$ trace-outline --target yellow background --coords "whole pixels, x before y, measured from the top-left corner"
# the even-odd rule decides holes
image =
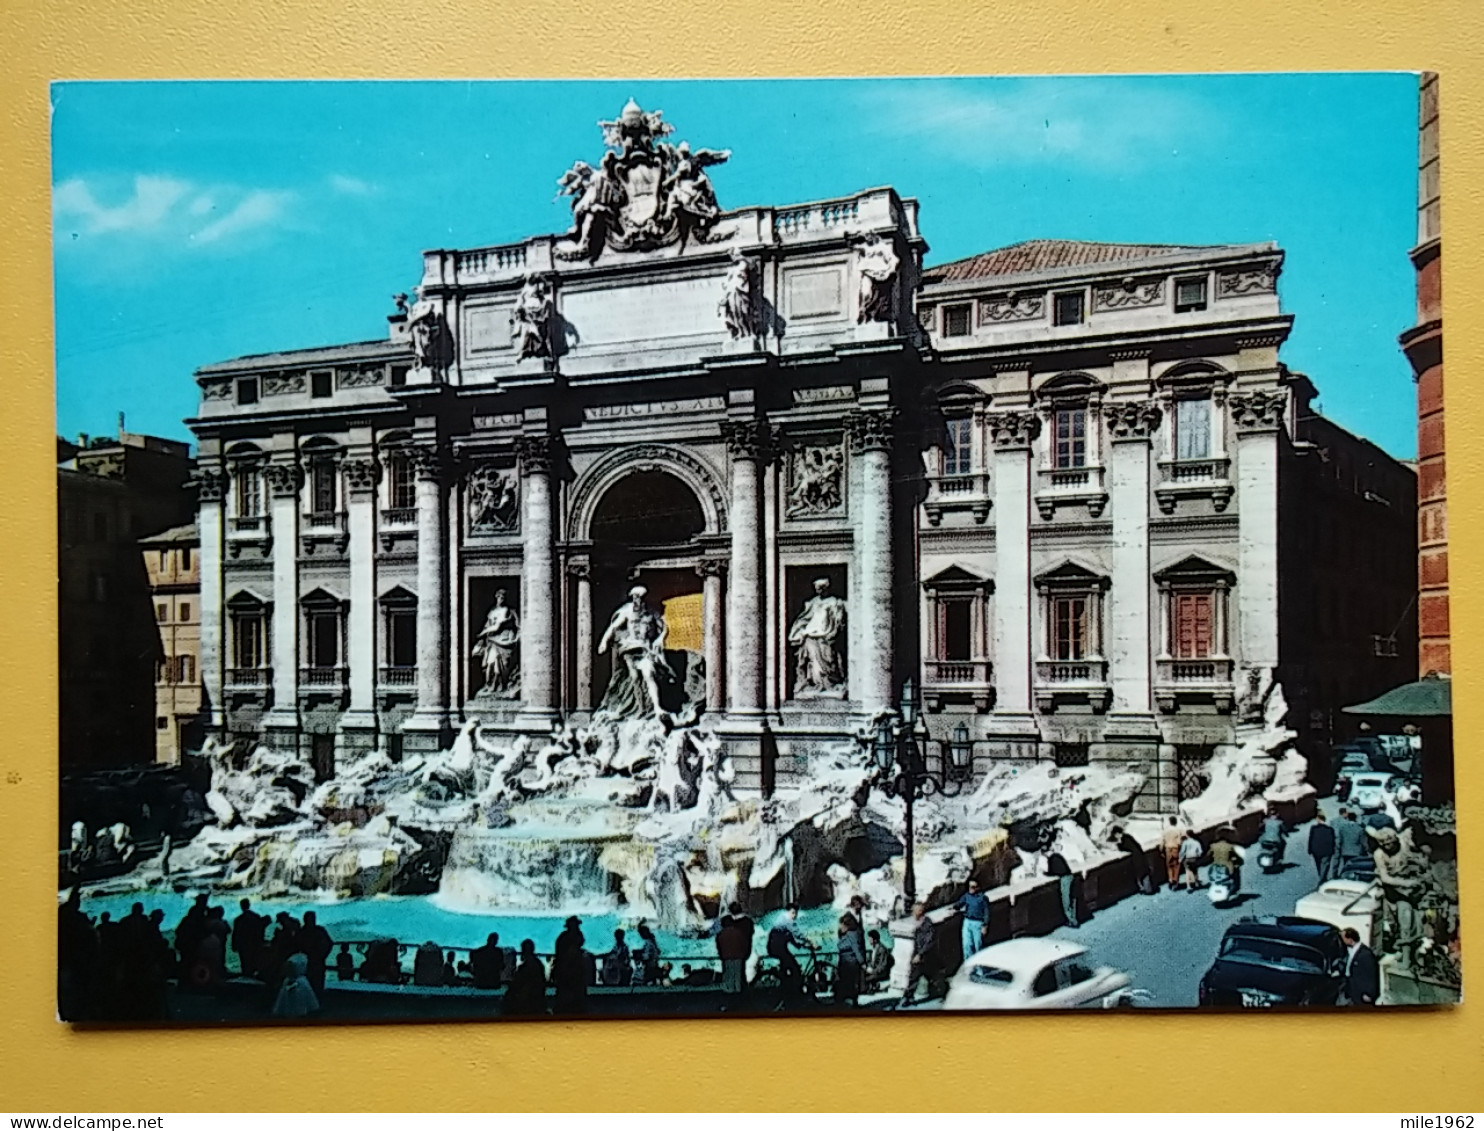
[[[75,1111],[574,1108],[775,1110],[986,1107],[992,1109],[1484,1111],[1484,859],[1477,816],[1484,798],[1479,675],[1484,654],[1484,441],[1484,397],[1476,377],[1484,348],[1484,243],[1484,59],[1480,0],[1241,0],[1237,3],[853,0],[588,3],[456,0],[99,0],[90,4],[0,1],[0,328],[0,559],[7,613],[0,621],[0,1069],[0,1110]],[[56,775],[55,542],[47,81],[72,78],[698,76],[1417,69],[1441,70],[1448,385],[1447,392],[1458,750],[1466,931],[1473,931],[1465,986],[1475,1003],[1447,1013],[1351,1016],[1095,1016],[368,1026],[333,1029],[78,1033],[53,1022]]]

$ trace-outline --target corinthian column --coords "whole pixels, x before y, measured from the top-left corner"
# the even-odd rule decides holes
[[[554,535],[550,478],[553,439],[546,435],[521,436],[516,442],[522,480],[524,560],[522,594],[521,686],[524,715],[534,721],[549,722],[557,717],[555,568]]]
[[[762,604],[760,474],[767,424],[755,418],[727,421],[722,427],[731,457],[730,480],[732,538],[726,632],[729,655],[727,665],[727,712],[734,716],[756,716],[761,713],[764,680]]]
[[[706,667],[706,713],[720,712],[723,708],[726,694],[724,648],[723,579],[727,563],[718,559],[705,559],[696,568],[703,580],[703,606],[704,660]]]
[[[200,610],[200,668],[208,733],[219,738],[226,724],[224,704],[225,611],[223,587],[223,499],[227,478],[220,467],[198,467],[194,481],[197,492],[198,510]]]
[[[271,746],[292,747],[297,743],[298,711],[298,629],[299,625],[297,555],[299,496],[303,480],[302,469],[295,463],[270,463],[263,471],[271,496],[271,519],[273,583],[273,607],[271,632],[273,703],[263,722]]]
[[[1150,440],[1161,420],[1161,410],[1148,400],[1109,404],[1104,411],[1112,450],[1109,466],[1109,490],[1112,513],[1112,575],[1110,629],[1108,648],[1113,712],[1142,713],[1151,712],[1151,585],[1149,553]]]
[[[346,495],[347,529],[350,581],[350,604],[347,631],[347,655],[349,687],[349,708],[343,723],[347,728],[375,729],[375,692],[379,658],[376,646],[375,539],[375,489],[382,468],[369,454],[345,459],[341,466]]]
[[[440,745],[448,729],[448,706],[445,631],[445,598],[441,453],[434,448],[417,446],[407,450],[416,481],[417,531],[417,574],[418,594],[416,651],[417,665],[417,702],[415,712],[404,730],[420,737],[419,745],[427,748]]]
[[[1287,395],[1282,389],[1260,390],[1232,395],[1227,400],[1237,434],[1236,465],[1240,539],[1236,591],[1240,632],[1240,660],[1245,667],[1275,669],[1278,661],[1278,443],[1287,405]]]
[[[567,569],[575,584],[575,596],[573,617],[575,705],[579,711],[590,711],[592,707],[592,690],[594,653],[592,634],[591,567],[588,561],[569,561]]]
[[[850,418],[850,437],[860,476],[859,544],[856,549],[855,613],[859,626],[860,655],[851,657],[850,687],[867,715],[893,707],[894,567],[892,533],[891,462],[892,410],[860,410]]]
[[[995,594],[994,645],[995,714],[1029,716],[1031,704],[1032,610],[1030,567],[1030,481],[1032,446],[1041,429],[1040,418],[1030,410],[991,413],[985,418],[994,444]]]

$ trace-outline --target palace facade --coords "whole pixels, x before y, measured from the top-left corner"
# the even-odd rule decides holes
[[[1312,413],[1313,386],[1278,358],[1293,319],[1278,304],[1282,252],[1272,244],[1174,248],[1038,240],[926,270],[918,204],[886,187],[820,203],[720,212],[706,171],[727,155],[662,142],[669,126],[631,106],[608,131],[609,152],[598,169],[579,163],[563,182],[575,201],[573,232],[498,247],[427,251],[415,301],[400,297],[385,340],[240,358],[199,369],[200,661],[208,732],[299,747],[321,775],[374,747],[395,756],[443,745],[466,720],[531,735],[593,716],[609,687],[617,649],[599,647],[634,585],[664,616],[676,682],[733,751],[743,790],[787,789],[820,750],[893,708],[910,679],[924,701],[931,760],[967,741],[978,773],[993,759],[1123,760],[1148,775],[1142,808],[1164,810],[1200,786],[1200,765],[1233,737],[1252,683],[1277,675],[1304,736],[1322,736],[1324,712],[1398,682],[1344,655],[1318,670],[1305,587],[1314,570],[1284,539],[1322,520],[1343,528],[1328,552],[1343,561],[1361,539],[1403,563],[1335,632],[1404,634],[1412,555],[1409,470]],[[843,601],[843,630],[801,664],[801,611],[818,594]],[[1298,488],[1308,465],[1352,464],[1355,513]]]

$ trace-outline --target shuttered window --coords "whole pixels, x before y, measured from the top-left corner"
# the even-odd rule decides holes
[[[1181,659],[1203,659],[1213,655],[1213,595],[1208,592],[1198,593],[1178,593],[1174,594],[1175,626],[1175,657]]]

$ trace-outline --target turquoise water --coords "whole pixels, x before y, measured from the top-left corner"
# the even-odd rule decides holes
[[[298,918],[311,909],[335,941],[364,941],[389,937],[414,946],[430,939],[447,948],[469,948],[483,945],[491,932],[499,933],[501,946],[518,947],[523,939],[532,939],[538,952],[550,954],[567,917],[563,912],[544,915],[499,915],[451,910],[438,904],[434,896],[384,896],[367,899],[317,902],[258,899],[250,896],[254,910],[271,917],[284,911]],[[135,901],[143,903],[146,911],[164,910],[164,929],[170,934],[192,902],[193,894],[159,891],[82,897],[82,911],[95,918],[105,910],[117,919],[127,914]],[[615,928],[626,930],[628,946],[637,947],[638,917],[619,913],[581,915],[586,949],[599,955],[611,948]],[[665,960],[683,961],[689,958],[716,959],[715,943],[709,938],[683,938],[656,928],[655,934]],[[828,907],[800,911],[799,931],[826,948],[833,951],[838,914]],[[784,915],[780,911],[759,917],[760,930],[754,934],[754,952],[762,954],[768,929]],[[237,916],[241,892],[213,894],[212,903],[224,907],[229,922]]]

